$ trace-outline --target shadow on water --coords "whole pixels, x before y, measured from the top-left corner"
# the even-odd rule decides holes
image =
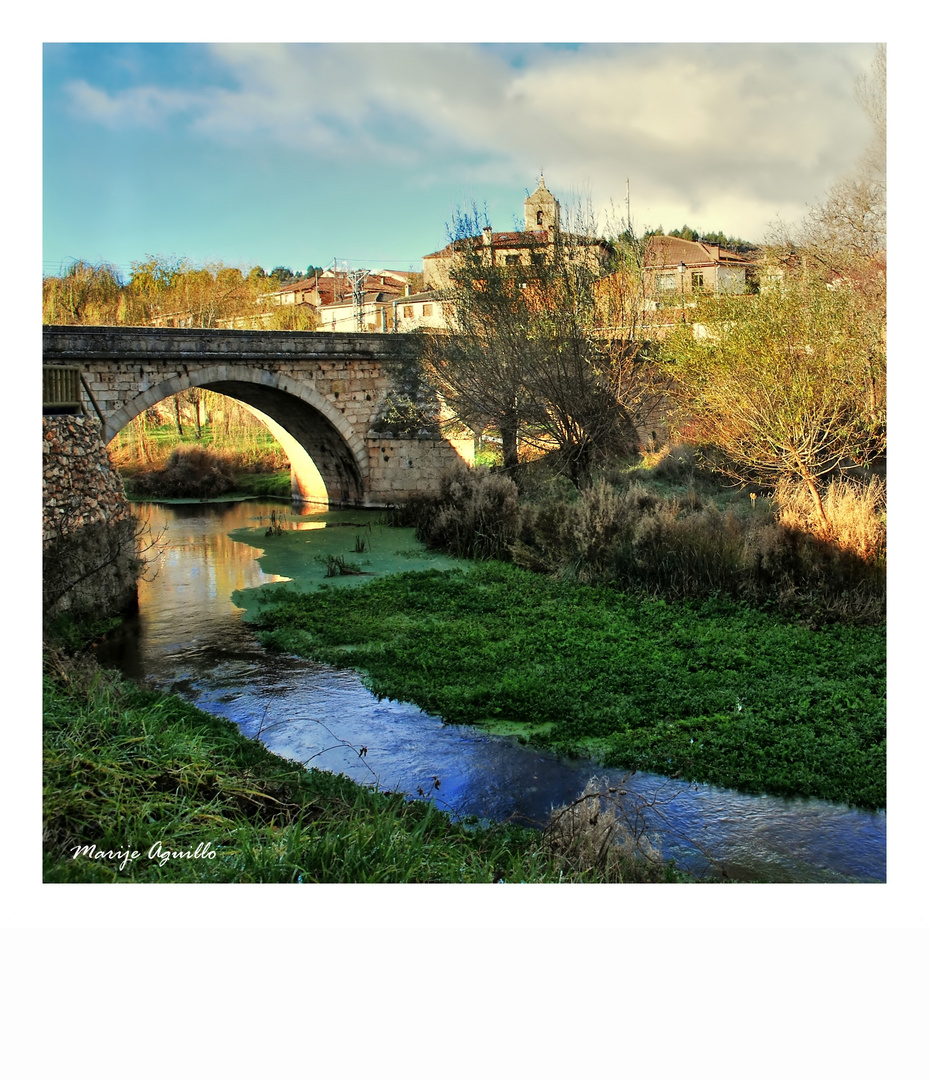
[[[467,726],[450,725],[410,704],[376,699],[357,674],[264,650],[229,597],[241,590],[288,580],[262,571],[258,558],[272,508],[280,516],[281,504],[248,503],[144,507],[154,534],[165,528],[165,544],[153,580],[141,583],[139,609],[99,649],[101,661],[119,667],[129,676],[181,694],[204,709],[228,718],[283,757],[432,800],[455,815],[543,825],[552,807],[572,801],[594,775],[624,786],[630,806],[643,806],[648,833],[658,839],[663,854],[698,877],[721,869],[734,880],[777,882],[884,882],[886,816],[812,799],[746,796],[731,790],[603,769],[592,761],[562,759]],[[385,530],[372,511],[315,512],[285,513],[283,522],[294,548],[294,573],[313,565],[323,580],[325,558],[335,549],[351,552],[364,532],[369,550],[351,555],[375,573],[414,566],[425,555],[408,530]]]

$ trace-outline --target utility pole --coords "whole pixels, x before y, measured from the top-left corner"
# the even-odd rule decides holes
[[[348,278],[352,286],[353,311],[359,333],[364,331],[364,306],[365,282],[370,270],[362,268],[348,272]]]

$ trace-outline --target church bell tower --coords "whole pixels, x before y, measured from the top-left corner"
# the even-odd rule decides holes
[[[536,190],[525,201],[525,227],[526,231],[536,232],[543,231],[551,233],[558,229],[560,224],[560,204],[546,187],[543,175]]]

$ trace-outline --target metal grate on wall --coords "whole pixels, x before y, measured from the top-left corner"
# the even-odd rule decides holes
[[[43,366],[43,413],[75,413],[81,411],[80,382],[80,368],[68,366]]]

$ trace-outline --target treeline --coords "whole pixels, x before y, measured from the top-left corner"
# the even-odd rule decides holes
[[[315,329],[316,317],[303,306],[277,304],[269,297],[294,276],[288,267],[276,267],[269,275],[259,265],[247,271],[218,262],[197,266],[185,259],[152,256],[132,264],[129,279],[124,281],[114,265],[77,260],[57,276],[43,277],[43,324],[77,325],[178,326],[197,328],[220,328]]]
[[[733,236],[728,236],[720,231],[702,231],[694,229],[685,224],[683,227],[665,232],[662,226],[646,231],[646,238],[653,236],[669,236],[695,242],[704,242],[716,245],[738,253],[747,253],[759,248],[758,244]]]

